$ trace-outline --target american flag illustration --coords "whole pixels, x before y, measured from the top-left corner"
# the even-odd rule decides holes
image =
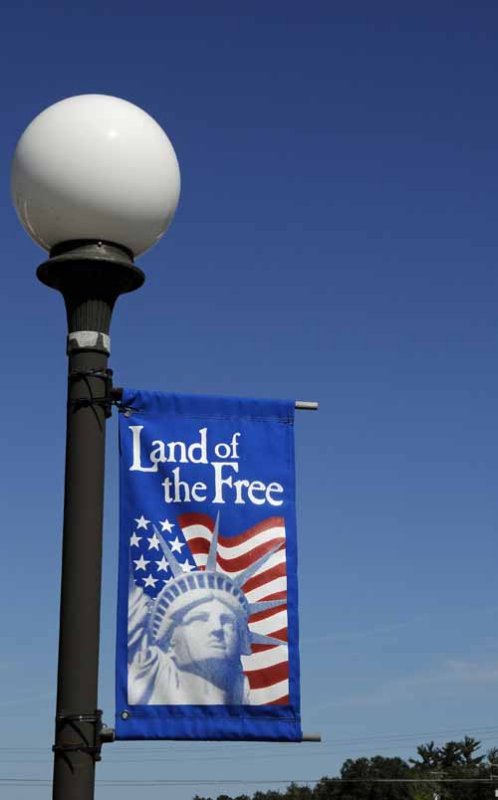
[[[249,603],[272,600],[287,600],[286,546],[285,518],[273,516],[268,518],[239,534],[230,537],[219,535],[217,551],[217,570],[233,578],[243,573],[271,550],[275,550],[256,572],[248,577],[241,587]],[[243,669],[251,688],[251,705],[289,704],[289,672],[287,639],[288,629],[286,603],[253,613],[249,619],[250,634],[266,636],[282,641],[283,645],[252,643],[252,655],[242,656]],[[206,514],[186,513],[178,516],[176,523],[167,519],[159,522],[160,530],[184,572],[204,569],[216,521]],[[130,540],[132,569],[135,583],[153,600],[160,591],[173,577],[160,548],[158,538],[154,532],[154,523],[142,516],[135,519],[136,525]]]

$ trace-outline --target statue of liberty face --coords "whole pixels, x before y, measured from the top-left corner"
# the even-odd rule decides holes
[[[228,605],[218,598],[210,598],[190,608],[178,622],[171,636],[170,644],[175,662],[179,668],[209,660],[232,660],[240,656],[240,647],[239,624],[236,614]]]
[[[210,666],[205,662],[219,663],[224,660],[228,671],[237,663],[240,669],[240,655],[252,655],[251,643],[282,646],[280,639],[250,630],[249,621],[252,614],[286,604],[286,599],[249,602],[242,588],[247,580],[265,565],[268,560],[282,547],[281,538],[274,542],[264,555],[233,577],[217,570],[218,522],[217,518],[205,567],[185,575],[183,568],[155,525],[154,530],[174,578],[166,584],[152,604],[148,625],[150,637],[153,644],[169,654],[180,668],[198,664],[200,671]]]

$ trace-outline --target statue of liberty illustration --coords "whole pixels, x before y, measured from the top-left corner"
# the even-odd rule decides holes
[[[165,539],[154,524],[154,532],[173,577],[152,600],[135,582],[131,568],[128,607],[128,704],[133,705],[229,705],[252,704],[251,691],[243,672],[241,656],[252,655],[251,644],[286,645],[281,639],[251,631],[250,615],[285,605],[286,598],[249,602],[242,588],[247,581],[262,568],[283,544],[282,538],[274,541],[264,554],[233,578],[218,568],[219,513],[212,534],[205,568],[195,568],[187,574]]]

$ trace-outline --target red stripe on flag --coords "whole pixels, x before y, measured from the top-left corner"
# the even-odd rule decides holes
[[[281,517],[271,517],[256,525],[241,534],[232,537],[220,536],[220,540],[224,546],[228,547],[233,546],[237,546],[244,543],[251,538],[272,528],[280,527],[285,528],[285,520]]]
[[[209,550],[209,542],[205,539],[199,537],[195,537],[195,538],[188,540],[188,545],[191,551],[194,556],[198,554],[208,554]]]
[[[286,564],[284,563],[276,566],[270,569],[260,573],[250,578],[244,584],[242,588],[246,594],[254,589],[259,588],[269,582],[281,577],[286,577]]]
[[[246,530],[245,532],[231,537],[224,536],[220,536],[220,541],[225,547],[236,546],[244,543],[254,536],[269,529],[277,527],[285,528],[285,522],[283,517],[271,517]],[[182,529],[195,525],[201,525],[207,527],[212,533],[215,524],[211,518],[207,515],[194,512],[179,515],[178,520],[179,524]]]
[[[287,604],[282,603],[282,604],[272,608],[256,612],[250,615],[250,621],[255,622],[263,620],[268,618],[282,611],[287,611]]]
[[[225,572],[229,573],[244,570],[270,551],[275,544],[277,540],[274,539],[267,542],[238,557],[227,559],[218,556],[218,564]],[[282,541],[282,545],[274,552],[278,552],[285,547],[285,543]]]
[[[187,513],[178,516],[178,524],[182,529],[194,525],[201,525],[207,527],[212,532],[213,532],[215,524],[211,517],[208,515],[195,512]]]
[[[256,689],[267,688],[272,685],[280,682],[289,678],[288,662],[286,661],[260,670],[248,671],[245,673],[249,681],[250,689]]]

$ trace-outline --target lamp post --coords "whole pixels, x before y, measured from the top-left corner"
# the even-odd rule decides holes
[[[95,766],[104,739],[97,699],[98,677],[105,422],[110,411],[112,375],[107,366],[110,349],[109,331],[114,303],[120,294],[140,288],[145,277],[134,263],[134,258],[152,246],[166,232],[178,203],[180,184],[178,163],[170,141],[156,122],[141,109],[121,99],[102,95],[81,95],[58,102],[37,116],[22,135],[15,152],[12,171],[12,196],[19,218],[30,236],[51,255],[36,271],[40,282],[62,293],[67,311],[68,397],[57,701],[55,733],[53,799],[58,800],[90,800],[94,797]]]

